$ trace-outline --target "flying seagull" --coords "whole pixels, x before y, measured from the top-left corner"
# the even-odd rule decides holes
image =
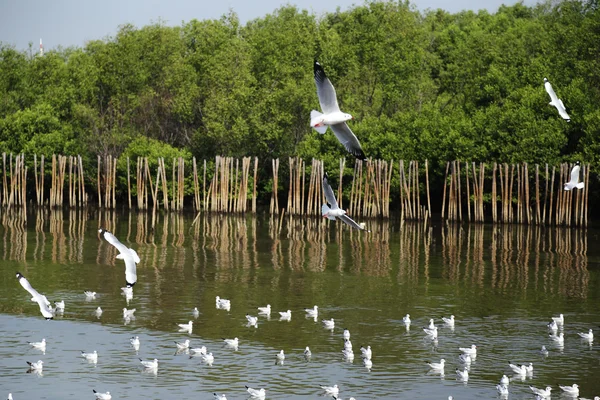
[[[317,93],[323,113],[315,110],[311,110],[311,127],[321,134],[325,133],[329,125],[336,137],[344,146],[347,150],[357,158],[362,160],[367,159],[357,138],[350,129],[346,123],[346,121],[353,119],[352,115],[341,112],[337,100],[335,89],[326,75],[321,65],[316,60],[314,63],[314,76],[317,89]]]
[[[570,122],[570,117],[566,111],[565,107],[561,99],[558,98],[551,85],[547,78],[544,78],[544,84],[545,88],[551,99],[551,101],[549,104],[557,108],[560,116],[568,122]]]
[[[136,264],[140,262],[140,259],[136,251],[123,245],[112,233],[103,229],[99,229],[99,233],[103,236],[105,240],[114,246],[120,253],[115,258],[124,260],[126,269],[125,270],[126,283],[127,287],[133,287],[137,281]]]
[[[573,167],[571,171],[570,177],[570,181],[565,183],[564,185],[564,189],[565,191],[569,191],[573,189],[573,188],[582,189],[584,188],[584,182],[579,182],[580,163],[578,160]],[[557,323],[558,325],[558,320]]]
[[[44,317],[48,320],[53,319],[54,314],[50,303],[47,299],[46,296],[42,295],[34,289],[25,277],[21,273],[17,272],[16,277],[23,288],[29,292],[32,296],[31,300],[37,302],[39,306],[41,312]]]
[[[322,204],[322,216],[327,218],[331,220],[338,218],[342,221],[350,226],[359,230],[366,230],[362,224],[357,224],[356,222],[346,215],[346,211],[340,208],[339,207],[333,191],[327,180],[328,178],[326,173],[323,178],[323,189],[327,203],[331,206],[327,206],[327,204]]]

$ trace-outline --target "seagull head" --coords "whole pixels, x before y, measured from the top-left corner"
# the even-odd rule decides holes
[[[344,112],[343,117],[346,121],[350,120],[354,120],[354,117],[352,115],[345,113]]]
[[[548,79],[546,78],[544,78],[544,83],[548,82]]]

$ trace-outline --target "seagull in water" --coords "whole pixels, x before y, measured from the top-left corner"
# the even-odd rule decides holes
[[[470,348],[467,348],[459,347],[459,350],[465,354],[469,355],[472,358],[476,357],[477,351],[477,346],[473,344]]]
[[[457,375],[458,379],[462,380],[463,382],[467,382],[469,378],[469,375],[468,370],[465,366],[464,370],[457,369],[455,370]]]
[[[552,317],[552,319],[557,325],[562,326],[564,325],[564,316],[565,315],[561,314],[557,317]]]
[[[546,345],[542,345],[542,347],[540,351],[540,354],[544,355],[542,356],[547,356],[549,352],[548,351],[546,347],[544,346]]]
[[[442,317],[442,319],[446,325],[451,326],[449,327],[454,327],[455,325],[455,320],[454,315],[451,315],[450,318]]]
[[[233,338],[235,339],[229,339],[223,338],[223,340],[227,346],[232,347],[237,349],[238,345],[239,345],[239,341],[237,337]]]
[[[459,357],[459,361],[464,364],[470,364],[472,361],[472,359],[470,355],[466,354],[460,354]]]
[[[159,360],[155,359],[152,361],[145,361],[140,358],[141,359],[139,359],[142,365],[147,369],[157,369],[158,367],[158,361]]]
[[[590,328],[588,333],[584,333],[578,332],[578,335],[583,339],[587,340],[591,342],[592,341],[594,337],[593,330],[591,329]]]
[[[214,361],[214,357],[211,351],[207,354],[203,354],[201,355],[202,359],[202,361],[210,366],[211,366]]]
[[[344,329],[343,334],[343,339],[346,340],[350,340],[350,331],[348,329]]]
[[[195,354],[200,355],[206,355],[207,353],[207,348],[204,346],[202,346],[198,348],[190,348],[190,351]]]
[[[551,397],[551,392],[552,388],[549,386],[548,386],[544,389],[539,389],[532,386],[529,386],[530,390],[535,394],[545,399]]]
[[[548,329],[553,333],[556,333],[558,330],[558,323],[557,325],[556,321],[552,320],[551,322],[547,324]]]
[[[200,313],[197,307],[194,307],[194,311],[193,309],[192,314],[195,317],[193,318],[198,318],[200,314]]]
[[[309,308],[305,309],[304,310],[309,317],[317,318],[318,316],[318,307],[316,304],[313,308]]]
[[[92,291],[84,291],[84,293],[86,297],[87,300],[95,299],[95,297],[97,293]]]
[[[100,308],[102,307],[98,307],[94,312],[97,318],[100,318],[101,314],[102,316],[103,310]]]
[[[584,187],[584,182],[579,182],[580,163],[578,160],[573,167],[571,171],[570,177],[570,181],[565,183],[564,184],[564,189],[565,191],[569,191],[575,188],[579,189],[583,189]]]
[[[508,390],[508,386],[503,384],[499,384],[495,386],[497,387],[496,388],[500,396],[508,396],[509,392]]]
[[[134,312],[135,314],[136,309],[132,309],[128,310],[127,308],[123,308],[123,318],[126,319],[135,319]]]
[[[97,363],[98,357],[97,351],[95,350],[91,353],[87,353],[83,351],[81,351],[81,356],[90,362]]]
[[[574,397],[578,397],[579,395],[579,388],[577,384],[573,384],[572,386],[565,386],[559,385],[560,388],[566,395]]]
[[[266,395],[266,392],[264,388],[259,389],[259,390],[251,388],[252,387],[245,386],[247,390],[251,397],[256,398],[264,399]]]
[[[311,127],[321,134],[325,134],[329,125],[338,140],[343,144],[347,151],[354,155],[358,159],[365,160],[366,157],[357,138],[345,122],[354,118],[352,115],[341,112],[338,103],[335,89],[326,75],[324,69],[316,60],[314,63],[314,77],[322,113],[315,110],[311,110]]]
[[[176,345],[178,350],[188,350],[189,348],[190,342],[187,338],[184,342],[175,342]]]
[[[306,347],[303,354],[304,354],[305,358],[309,359],[312,355],[312,353],[309,347],[310,346],[306,346]]]
[[[533,371],[533,364],[531,363],[528,365],[523,364],[521,365],[514,364],[509,362],[509,366],[513,371],[516,374],[522,375],[531,374]]]
[[[545,88],[551,99],[549,105],[556,107],[561,117],[568,122],[570,122],[570,117],[566,111],[565,107],[561,99],[558,98],[551,85],[547,78],[544,78],[544,84]]]
[[[322,322],[325,329],[332,330],[334,329],[335,325],[334,319],[332,318],[333,319],[327,320],[323,319]]]
[[[346,215],[346,211],[340,208],[339,207],[336,198],[332,189],[328,182],[328,177],[327,173],[325,173],[322,184],[323,190],[326,200],[329,205],[325,204],[322,205],[322,216],[327,218],[331,220],[338,218],[343,222],[352,227],[359,230],[366,230],[364,226],[356,223],[356,222]]]
[[[403,323],[406,325],[410,325],[411,323],[411,321],[410,314],[405,314],[407,315],[403,317]]]
[[[189,320],[187,324],[177,324],[179,327],[181,332],[182,331],[186,331],[190,333],[192,332],[193,325],[193,321]]]
[[[441,359],[439,363],[431,362],[426,363],[429,365],[432,370],[439,371],[443,372],[445,364],[445,359]]]
[[[372,357],[372,352],[371,347],[369,344],[366,348],[361,346],[360,349],[362,357],[370,360]]]
[[[271,307],[269,303],[266,307],[258,307],[258,313],[264,315],[270,316],[271,312]]]
[[[218,296],[216,296],[216,308],[219,309],[224,309],[228,311],[230,310],[231,304],[230,300],[226,299],[222,299]]]
[[[246,318],[248,322],[248,326],[254,326],[256,329],[258,321],[258,317],[255,317],[248,314],[246,314]]]
[[[332,386],[320,386],[322,390],[323,390],[328,394],[332,395],[333,396],[337,396],[339,393],[339,388],[337,384],[336,384]]]
[[[46,341],[44,337],[41,342],[28,342],[28,344],[34,348],[42,351],[45,352],[46,348]]]
[[[136,337],[132,337],[130,340],[131,345],[133,346],[136,351],[139,350],[140,344],[139,336],[134,336]]]
[[[282,363],[285,359],[285,357],[284,350],[282,350],[276,355],[277,359],[277,362]]]
[[[280,320],[287,320],[287,321],[291,320],[291,311],[289,310],[283,312],[279,312],[280,316]]]
[[[37,302],[41,313],[46,320],[53,319],[54,315],[51,305],[46,296],[42,295],[34,289],[25,277],[21,273],[17,272],[16,277],[23,288],[31,294],[32,298],[31,300]]]
[[[105,240],[116,248],[120,253],[115,257],[124,261],[125,263],[125,275],[127,287],[133,287],[137,281],[136,265],[141,261],[136,251],[124,245],[110,232],[104,229],[99,229],[99,233]]]
[[[95,395],[97,400],[110,400],[113,398],[108,390],[106,393],[100,393],[95,390],[93,390],[93,392]]]
[[[38,361],[33,363],[28,361],[26,363],[30,366],[30,370],[32,370],[41,371],[43,368],[43,362],[42,360],[38,360]]]
[[[227,400],[226,396],[225,394],[221,394],[213,393],[215,400]]]

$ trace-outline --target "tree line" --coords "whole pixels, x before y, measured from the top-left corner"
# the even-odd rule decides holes
[[[450,13],[442,10],[419,11],[407,1],[370,1],[347,10],[315,15],[294,6],[284,6],[263,17],[241,24],[234,11],[216,20],[192,20],[174,28],[158,23],[139,28],[123,24],[114,37],[90,41],[82,47],[57,48],[39,56],[0,42],[0,151],[30,154],[81,154],[88,169],[95,170],[97,155],[121,157],[153,156],[213,159],[216,155],[260,157],[262,190],[269,191],[271,159],[292,156],[323,159],[327,168],[337,169],[339,157],[348,157],[347,173],[352,174],[353,161],[331,132],[321,136],[309,127],[311,109],[319,109],[313,75],[313,61],[318,59],[336,88],[341,109],[356,118],[348,124],[360,140],[367,157],[391,160],[428,160],[435,180],[442,181],[446,161],[457,159],[464,161],[550,163],[580,160],[590,163],[595,172],[600,164],[600,10],[598,0],[546,1],[530,7],[520,3],[501,7],[494,14],[486,11]],[[571,123],[561,120],[542,85],[546,76],[571,115]]]

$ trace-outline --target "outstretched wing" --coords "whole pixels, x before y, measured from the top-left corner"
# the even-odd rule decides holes
[[[353,133],[345,122],[343,122],[338,124],[330,125],[330,127],[334,133],[339,142],[343,144],[347,151],[349,152],[357,158],[363,160],[367,159],[357,138]]]
[[[326,75],[321,65],[316,60],[314,63],[314,76],[317,89],[317,93],[323,114],[328,114],[334,112],[339,112],[340,110],[337,100],[335,89]]]
[[[125,257],[127,258],[124,258],[125,264],[125,274],[127,286],[132,287],[137,281],[136,264],[135,260],[129,257]]]
[[[323,178],[323,184],[322,184],[325,197],[326,197],[326,201],[330,204],[332,210],[333,209],[338,209],[339,207],[333,191],[327,180],[328,177],[326,173]]]
[[[50,304],[46,297],[35,290],[24,276],[17,271],[16,276],[21,286],[31,294],[33,300],[37,302],[39,306],[40,311],[46,319],[52,319],[53,317],[52,308],[51,310]]]
[[[129,254],[129,248],[127,247],[123,244],[110,232],[106,230],[102,229],[99,230],[99,231],[106,241],[112,245],[121,253],[125,255],[125,254]]]
[[[549,95],[551,99],[551,104],[555,106],[559,105],[558,104],[558,99],[556,94],[552,86],[549,81],[546,81],[544,85],[546,90]]]
[[[574,165],[571,171],[570,182],[570,183],[577,184],[579,181],[580,165]]]
[[[347,215],[343,215],[338,217],[339,219],[348,225],[359,230],[366,230],[365,228],[358,224],[352,219],[348,216]]]

